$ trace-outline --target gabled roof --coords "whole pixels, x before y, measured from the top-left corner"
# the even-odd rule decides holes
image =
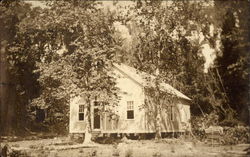
[[[113,64],[115,68],[126,75],[135,82],[144,87],[154,86],[154,85],[153,81],[156,77],[147,73],[140,71],[134,68],[121,63],[119,64],[115,63]],[[191,100],[191,99],[176,89],[170,85],[166,83],[162,82],[160,85],[161,90],[163,90],[171,94],[175,95],[180,98],[186,99],[187,100]]]

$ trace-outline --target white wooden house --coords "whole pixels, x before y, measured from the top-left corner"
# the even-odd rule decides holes
[[[120,100],[118,104],[114,109],[116,116],[112,116],[108,113],[103,114],[99,114],[99,111],[98,102],[93,102],[91,109],[91,126],[93,131],[97,131],[101,133],[154,133],[155,129],[153,120],[148,115],[149,109],[143,108],[142,109],[142,105],[146,102],[146,96],[145,89],[147,86],[147,82],[145,79],[145,75],[152,76],[145,73],[123,64],[114,64],[114,71],[117,82],[117,87],[119,87],[121,92],[120,95]],[[176,96],[170,105],[166,103],[169,110],[165,109],[161,109],[161,132],[183,132],[190,128],[190,98],[189,98],[168,84],[164,83],[161,83],[161,89]],[[85,133],[86,129],[86,112],[84,109],[84,101],[80,98],[75,98],[71,100],[70,107],[69,133]]]

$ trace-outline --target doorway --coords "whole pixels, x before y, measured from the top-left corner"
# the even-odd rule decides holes
[[[94,108],[94,123],[93,128],[96,129],[100,129],[100,117],[101,119],[100,115],[99,110],[98,108]]]

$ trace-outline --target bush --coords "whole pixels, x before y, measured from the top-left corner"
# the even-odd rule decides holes
[[[112,137],[98,137],[94,139],[94,142],[101,144],[116,144],[121,142],[121,139],[120,138],[116,138],[111,136]]]
[[[222,140],[223,144],[228,145],[244,143],[250,143],[250,127],[244,126],[243,126],[242,122],[241,122],[236,119],[230,118],[232,119],[226,119],[218,123],[218,117],[215,112],[210,114],[207,114],[203,117],[192,117],[191,123],[192,125],[192,132],[198,140],[202,141],[206,140],[207,137],[204,130],[210,126],[218,126],[218,125],[223,127],[223,135],[221,135],[221,142]]]
[[[204,141],[206,138],[205,130],[203,129],[193,129],[193,131],[192,132],[195,137],[200,141]]]
[[[10,152],[9,155],[11,157],[30,157],[32,156],[28,153],[24,151],[20,151],[14,150]]]
[[[54,124],[52,124],[48,127],[50,132],[55,133],[59,135],[67,135],[68,133],[68,123],[64,122],[58,122]]]
[[[221,123],[220,121],[220,126],[234,127],[239,125],[243,125],[243,123],[236,119],[227,119],[223,120]]]
[[[210,114],[207,114],[203,117],[204,116],[200,117],[192,117],[191,122],[192,128],[192,132],[193,134],[198,140],[203,141],[206,139],[205,128],[207,128],[211,125],[215,125],[214,121],[215,122],[216,122],[218,118],[217,117],[214,113]]]
[[[224,134],[222,136],[222,140],[223,144],[228,145],[238,144],[245,143],[250,143],[250,127],[244,126],[237,126],[233,127],[224,127],[223,132],[224,130]]]

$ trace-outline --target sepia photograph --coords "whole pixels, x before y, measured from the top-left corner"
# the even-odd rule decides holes
[[[0,157],[250,157],[250,0],[0,0]]]

